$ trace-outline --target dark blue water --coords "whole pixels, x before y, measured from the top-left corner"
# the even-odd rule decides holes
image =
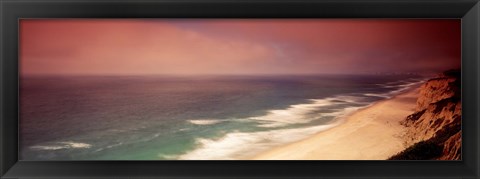
[[[274,146],[298,140],[333,126],[340,117],[376,101],[388,98],[422,79],[418,76],[396,75],[389,76],[345,75],[321,75],[317,76],[205,76],[201,77],[149,76],[76,76],[64,77],[30,76],[20,78],[20,151],[22,160],[124,160],[201,159],[243,159]]]

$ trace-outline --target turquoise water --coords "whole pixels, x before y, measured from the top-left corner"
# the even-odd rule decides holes
[[[335,126],[341,117],[347,114],[380,100],[390,97],[423,79],[419,76],[407,75],[317,75],[313,76],[204,76],[200,77],[156,76],[69,76],[65,77],[31,76],[22,77],[20,89],[20,160],[144,160],[209,159],[218,160],[247,158],[272,147],[302,139],[315,133]]]

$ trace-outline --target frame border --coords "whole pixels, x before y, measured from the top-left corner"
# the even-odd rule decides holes
[[[71,177],[102,177],[120,177],[211,178],[383,178],[480,178],[479,106],[480,98],[479,92],[480,46],[480,0],[325,0],[205,0],[201,1],[187,0],[57,0],[0,0],[0,153],[0,178]],[[52,162],[42,161],[18,161],[18,100],[18,22],[19,18],[462,18],[462,120],[463,132],[462,161],[56,161]]]

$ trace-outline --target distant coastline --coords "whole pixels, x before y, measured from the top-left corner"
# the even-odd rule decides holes
[[[425,82],[421,86],[417,85],[391,98],[377,102],[346,117],[345,122],[328,130],[320,132],[309,138],[272,149],[251,158],[257,160],[387,160],[461,160],[461,116],[460,85],[460,70],[450,70]]]

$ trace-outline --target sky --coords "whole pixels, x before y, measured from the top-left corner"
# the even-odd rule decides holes
[[[20,22],[19,51],[21,75],[145,75],[168,74],[172,75],[275,74],[354,74],[395,72],[400,73],[434,73],[460,67],[461,51],[461,23],[459,19],[279,19],[48,19],[22,19]]]

